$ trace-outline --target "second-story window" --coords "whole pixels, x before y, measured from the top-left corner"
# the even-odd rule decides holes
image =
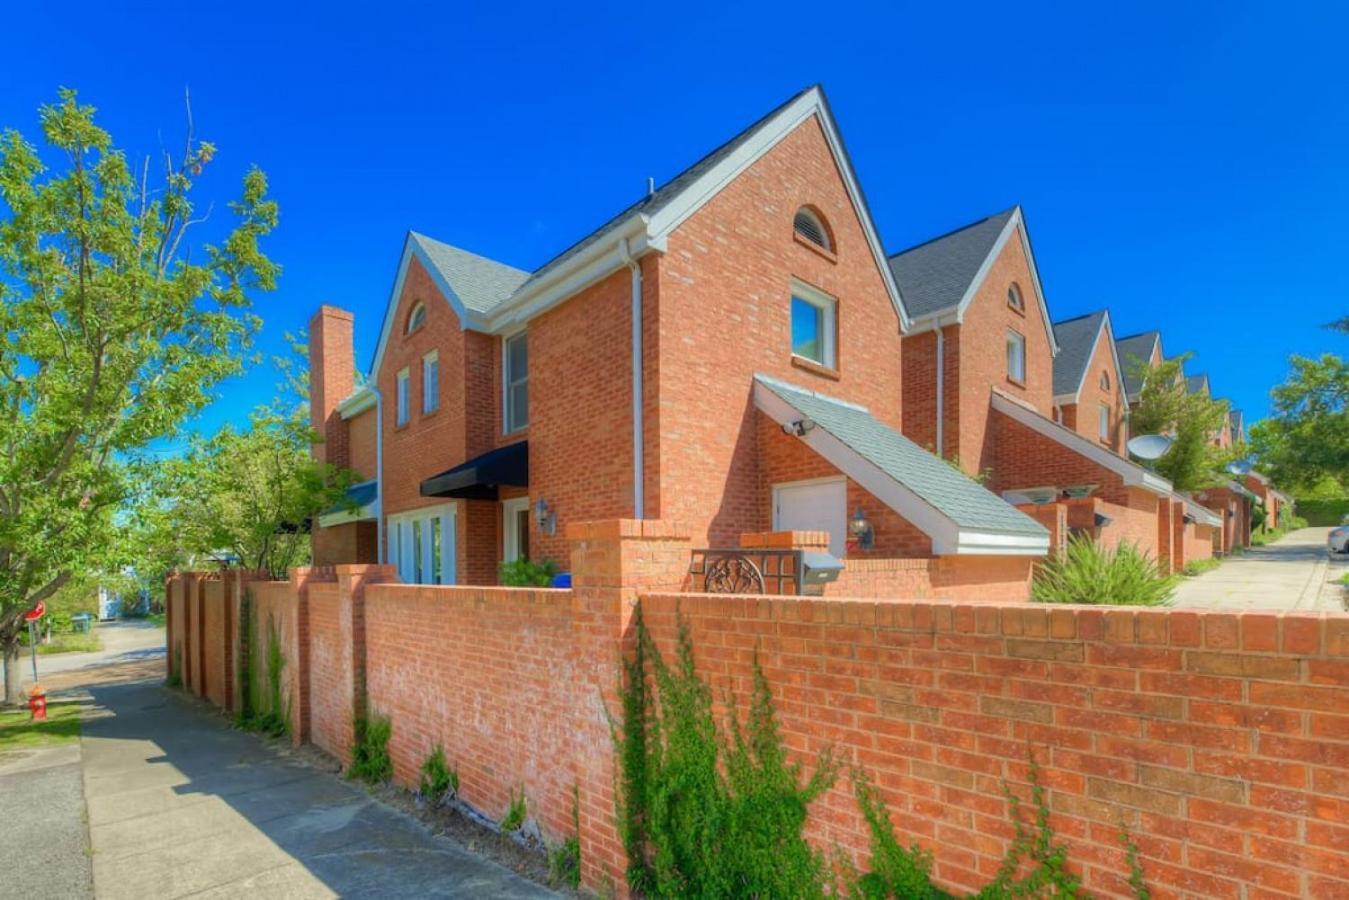
[[[1111,414],[1110,406],[1101,403],[1099,407],[1098,421],[1099,439],[1104,442],[1108,442],[1110,438]]]
[[[438,351],[432,351],[423,357],[422,366],[422,410],[423,414],[433,412],[439,408],[439,376]]]
[[[1006,337],[1007,377],[1018,384],[1024,384],[1026,375],[1025,338],[1018,332],[1009,329]]]
[[[410,393],[409,388],[410,384],[409,369],[403,369],[396,375],[396,426],[402,426],[408,423],[410,416]]]
[[[425,324],[427,313],[425,305],[419,302],[414,308],[409,316],[406,330],[409,334],[419,329]]]
[[[1019,285],[1014,282],[1010,284],[1007,292],[1008,306],[1014,310],[1020,312],[1024,312],[1025,306],[1023,297]]]
[[[801,207],[794,216],[793,227],[795,233],[808,242],[828,251],[833,251],[832,243],[828,229],[821,217],[808,207]]]
[[[521,332],[505,339],[503,343],[503,431],[510,433],[525,428],[528,423],[528,392],[527,388],[528,372],[527,332]]]
[[[1100,379],[1100,388],[1104,391],[1109,391],[1111,386],[1111,380],[1108,371],[1102,371]]]
[[[837,300],[829,295],[800,282],[793,282],[791,296],[791,351],[794,356],[830,368],[837,368],[836,342],[837,318]]]

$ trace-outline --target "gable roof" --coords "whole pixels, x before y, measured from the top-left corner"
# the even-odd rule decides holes
[[[1115,341],[1117,354],[1123,365],[1123,372],[1126,395],[1133,400],[1142,389],[1142,380],[1131,373],[1131,361],[1136,358],[1147,364],[1160,342],[1160,332],[1155,329],[1119,338]]]
[[[865,408],[760,374],[754,376],[754,405],[781,425],[804,420],[814,424],[799,438],[854,481],[873,494],[930,537],[934,554],[1044,555],[1048,550],[1048,533],[1043,526],[964,475],[957,468],[926,451],[871,415]]]
[[[788,134],[813,117],[817,119],[859,219],[871,253],[903,330],[909,326],[909,315],[891,273],[878,232],[822,88],[817,85],[801,91],[665,183],[613,217],[530,273],[410,232],[405,245],[371,371],[376,373],[383,355],[409,260],[417,257],[429,271],[466,328],[493,333],[507,331],[650,251],[664,251],[669,234]]]
[[[1186,388],[1188,393],[1193,394],[1201,392],[1208,394],[1210,391],[1209,380],[1207,375],[1203,373],[1192,375],[1186,377]]]
[[[1114,341],[1109,338],[1111,332],[1109,313],[1103,309],[1098,311],[1054,324],[1055,337],[1059,345],[1059,352],[1053,360],[1053,394],[1056,402],[1077,402],[1089,366],[1098,345],[1103,339],[1109,341],[1111,354],[1118,377],[1122,370]]]
[[[1093,441],[1042,414],[1027,403],[994,387],[992,391],[992,408],[1120,477],[1124,485],[1138,487],[1163,496],[1173,494],[1172,484],[1163,477]]]
[[[1242,411],[1237,409],[1230,410],[1232,434],[1234,442],[1241,442],[1245,440],[1244,425],[1244,415]]]
[[[1031,274],[1031,287],[1040,308],[1045,328],[1053,351],[1058,349],[1021,209],[1019,205],[891,255],[889,259],[889,268],[904,298],[906,307],[916,323],[923,319],[929,326],[946,317],[952,316],[959,323],[999,254],[1014,234],[1019,234]]]

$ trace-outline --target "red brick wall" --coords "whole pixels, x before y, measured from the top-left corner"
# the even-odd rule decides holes
[[[170,576],[166,583],[167,666],[170,675],[177,675],[181,681],[186,678],[187,656],[187,614],[185,596],[187,575]]]
[[[1042,414],[1052,417],[1052,354],[1049,335],[1035,295],[1028,262],[1019,237],[1014,235],[1001,251],[968,308],[956,341],[947,340],[948,355],[954,344],[958,353],[951,364],[959,366],[958,387],[953,394],[959,397],[958,425],[954,434],[949,428],[945,440],[947,456],[958,453],[963,468],[972,475],[996,465],[993,415],[989,401],[992,386],[1031,404]],[[1022,333],[1026,344],[1026,382],[1021,386],[1007,376],[1005,342],[1008,329]],[[1007,304],[1008,287],[1013,282],[1019,284],[1026,308],[1023,314]],[[948,403],[954,392],[947,392]]]
[[[311,740],[314,744],[339,759],[345,767],[350,761],[350,748],[353,743],[352,696],[351,623],[349,613],[345,614],[337,583],[313,584],[309,590],[310,644],[309,651],[310,667]]]
[[[1124,395],[1122,374],[1115,365],[1113,351],[1113,336],[1108,328],[1097,345],[1086,371],[1077,404],[1063,404],[1063,423],[1085,437],[1095,442],[1100,442],[1099,421],[1099,408],[1103,404],[1110,408],[1110,440],[1104,443],[1117,453],[1123,454],[1126,435],[1123,416],[1127,410],[1127,401]],[[1109,377],[1109,388],[1104,390],[1100,384],[1103,372]]]
[[[1186,526],[1184,541],[1185,563],[1211,558],[1213,556],[1214,536],[1216,529],[1197,523],[1191,523]]]
[[[252,634],[248,645],[253,658],[251,676],[259,711],[266,711],[268,703],[267,678],[267,658],[269,643],[269,624],[274,622],[285,662],[282,672],[282,700],[293,736],[298,734],[301,715],[300,696],[301,656],[299,642],[299,598],[293,582],[259,581],[248,585],[252,592]]]
[[[900,428],[901,384],[899,321],[818,123],[813,118],[800,125],[684,223],[669,238],[667,254],[659,260],[659,428],[660,503],[647,514],[688,524],[695,546],[733,546],[739,533],[758,530],[765,499],[757,462],[755,413],[752,403],[752,375],[760,372],[868,406],[879,419]],[[838,298],[838,372],[822,374],[793,364],[790,350],[790,289],[794,277]],[[804,204],[818,209],[833,236],[837,254],[830,258],[793,239],[793,214]]]
[[[1349,618],[1012,605],[988,606],[909,602],[875,603],[648,594],[642,600],[645,619],[667,654],[672,650],[676,607],[692,627],[697,664],[717,694],[732,693],[744,714],[750,659],[744,648],[754,646],[770,680],[786,743],[809,757],[826,746],[866,768],[886,798],[901,842],[915,841],[935,851],[935,876],[950,889],[973,890],[991,880],[1010,839],[1003,783],[1025,798],[1028,750],[1037,756],[1058,835],[1069,844],[1069,865],[1097,896],[1130,897],[1119,833],[1122,821],[1139,847],[1145,877],[1155,896],[1342,896],[1349,892],[1349,857],[1342,825],[1349,811],[1341,786],[1349,759],[1349,640]],[[838,846],[861,858],[869,840],[845,780],[813,807],[810,831],[822,847]]]
[[[346,420],[349,451],[349,466],[356,474],[361,481],[376,478],[377,462],[376,428],[377,424],[376,406],[371,407]]]
[[[211,701],[221,707],[227,706],[226,682],[226,657],[230,649],[226,625],[225,584],[218,577],[205,581],[202,585],[203,626],[203,693]]]

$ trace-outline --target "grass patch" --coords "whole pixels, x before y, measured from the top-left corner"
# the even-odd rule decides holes
[[[96,633],[61,633],[53,634],[50,643],[39,643],[37,649],[38,655],[50,655],[74,652],[95,652],[103,649],[101,640]]]
[[[1340,584],[1349,587],[1349,573],[1345,573],[1338,578],[1337,581]]]
[[[1189,577],[1193,577],[1214,569],[1220,565],[1221,560],[1210,557],[1211,558],[1194,560],[1186,564],[1181,571],[1183,575]]]
[[[428,756],[421,766],[421,776],[419,784],[419,791],[423,800],[434,805],[443,801],[447,795],[456,796],[459,786],[459,778],[456,770],[448,765],[442,746],[438,744]]]
[[[164,627],[166,624],[166,614],[161,612],[159,613],[151,613],[144,617],[147,622],[158,627]]]
[[[522,786],[518,796],[512,787],[510,791],[510,800],[507,813],[499,825],[503,833],[511,833],[519,830],[524,824],[527,813],[527,804]]]
[[[370,785],[377,785],[386,782],[393,776],[393,766],[388,751],[388,743],[392,733],[392,727],[390,718],[375,715],[368,718],[356,720],[354,724],[355,742],[351,754],[351,762],[347,774],[349,778],[360,780]]]
[[[19,748],[42,747],[65,743],[77,739],[80,732],[80,704],[74,700],[49,702],[46,720],[32,722],[28,708],[0,710],[0,751]]]

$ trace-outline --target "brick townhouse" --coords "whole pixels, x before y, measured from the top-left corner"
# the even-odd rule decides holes
[[[1052,325],[1021,207],[1015,207],[890,256],[890,265],[914,322],[904,339],[904,433],[949,459],[1012,502],[1064,507],[1068,528],[1110,544],[1128,540],[1154,556],[1167,571],[1195,555],[1207,555],[1219,518],[1192,498],[1179,496],[1167,481],[1127,458],[1127,402],[1125,376],[1106,312],[1100,312]]]
[[[311,323],[313,423],[326,439],[314,452],[361,475],[351,503],[322,517],[313,537],[316,563],[387,558],[409,582],[493,584],[499,563],[523,557],[567,561],[566,524],[618,517],[676,522],[699,548],[734,548],[768,532],[820,532],[847,567],[839,586],[938,594],[979,585],[981,596],[1025,597],[1031,562],[1050,546],[1047,529],[921,447],[931,438],[908,439],[908,345],[902,334],[913,325],[822,90],[813,87],[794,97],[546,263],[528,271],[413,233],[406,237],[370,371],[360,384],[352,360],[353,316],[325,305]],[[1031,310],[1017,313],[1038,349],[1027,385],[1049,402],[1051,335],[1032,275],[1019,273]],[[949,446],[979,447],[981,425],[972,414],[967,432],[953,425]]]

